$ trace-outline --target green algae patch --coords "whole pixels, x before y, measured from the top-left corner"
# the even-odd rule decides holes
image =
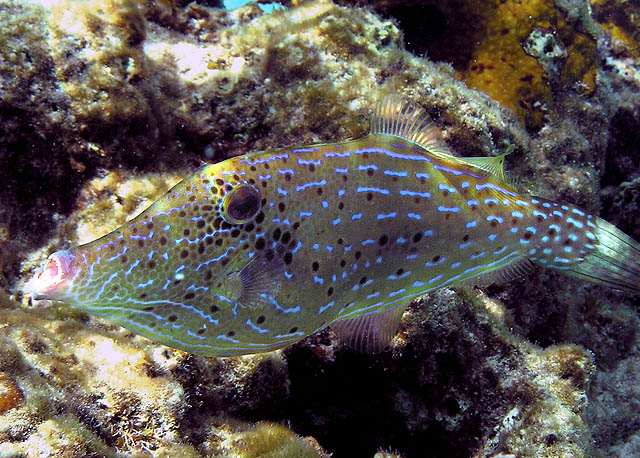
[[[239,434],[237,439],[239,458],[325,458],[329,456],[316,445],[307,439],[302,438],[283,425],[265,422],[257,424],[253,429],[247,432]]]

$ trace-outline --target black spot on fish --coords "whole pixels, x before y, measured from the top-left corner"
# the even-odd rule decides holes
[[[367,201],[371,201],[373,197],[373,194],[370,192],[369,191],[366,195],[366,199]]]
[[[195,297],[195,293],[191,292],[189,293],[187,293],[184,297],[185,300],[189,300],[194,298]]]
[[[146,298],[147,297],[147,293],[143,293],[141,294],[140,294],[139,298],[142,299]],[[144,309],[150,308],[149,307],[148,306],[147,308]],[[152,307],[151,307],[152,310],[154,308]],[[151,310],[147,310],[145,311],[149,311]]]
[[[149,269],[151,269],[155,268],[156,264],[154,261],[149,261],[148,264],[147,263]]]
[[[256,224],[260,224],[264,221],[265,217],[264,213],[263,212],[259,212],[255,219]]]
[[[166,245],[167,243],[167,238],[165,236],[161,236],[159,240],[160,245]]]
[[[321,187],[320,186],[317,190],[317,193],[320,197],[323,193],[323,188]]]
[[[294,333],[298,331],[298,328],[296,327],[292,327],[289,331],[289,333]]]
[[[286,207],[284,203],[282,202],[281,202],[278,204],[278,208],[280,212],[284,212],[284,211]]]
[[[291,235],[289,232],[285,232],[282,236],[281,241],[283,244],[287,244],[290,240],[291,239]]]
[[[202,328],[201,328],[197,330],[197,333],[200,335],[204,334],[206,331],[206,329]]]
[[[258,317],[256,322],[258,323],[256,324],[261,324],[265,322],[266,319],[265,316],[262,315]]]
[[[347,266],[346,265],[346,260],[344,259],[343,258],[340,262],[340,266],[343,267]]]
[[[315,170],[315,166],[314,164],[310,164],[309,166],[309,170],[310,172],[314,172]]]
[[[432,258],[432,262],[435,263],[439,261],[440,260],[440,256],[438,255],[437,255]]]
[[[333,294],[334,290],[334,288],[333,287],[329,287],[327,291],[327,295],[330,296]]]
[[[524,237],[525,240],[528,240],[532,238],[533,234],[532,232],[525,232]]]
[[[374,173],[375,172],[371,169],[368,169],[367,171],[367,175],[370,177],[372,177]]]
[[[210,308],[210,312],[213,313],[215,313],[221,310],[220,309],[218,306],[214,305],[213,304]]]
[[[292,253],[288,252],[286,254],[285,252],[284,259],[283,257],[285,264],[289,265],[290,264],[291,264],[293,256]]]
[[[360,259],[360,258],[362,254],[360,251],[356,251],[354,257],[355,255],[355,259],[357,260]]]
[[[364,276],[360,279],[359,283],[362,284],[366,283],[367,279],[367,278],[368,277]]]
[[[281,233],[281,232],[280,228],[276,228],[273,232],[272,235],[272,237],[274,241],[278,241],[280,239]]]
[[[227,334],[227,336],[231,337],[235,336],[235,332],[233,331],[229,331]]]
[[[188,257],[189,254],[187,250],[183,250],[180,255],[182,257],[180,258],[184,258]]]
[[[319,270],[319,263],[315,261],[312,264],[312,269],[315,273],[316,272]]]
[[[341,211],[344,207],[344,203],[343,202],[339,202],[338,207]]]
[[[230,233],[232,234],[230,234],[232,238],[237,238],[239,236],[240,232],[240,230],[239,229],[235,229]]]
[[[421,232],[416,232],[413,237],[413,241],[414,243],[418,243],[422,238],[423,237],[423,233]]]
[[[128,260],[127,256],[123,255],[121,258],[121,262],[124,264],[128,262]]]
[[[140,239],[139,241],[138,239],[138,246],[142,248],[143,246],[144,248],[145,244],[144,240]]]
[[[144,308],[143,307],[143,311],[147,311],[150,312],[155,310],[155,307],[153,306],[148,306]]]
[[[265,248],[266,243],[263,237],[259,237],[255,242],[255,248],[259,250],[261,250]]]
[[[385,245],[388,241],[389,240],[387,235],[383,235],[379,238],[378,242],[381,246]]]
[[[218,178],[215,181],[215,182],[218,186],[222,186],[224,185],[224,181],[222,179]]]
[[[190,235],[190,231],[189,229],[185,229],[183,232],[183,234],[186,238],[187,237]]]
[[[178,317],[175,315],[171,315],[168,317],[168,321],[173,322],[177,321]]]
[[[221,246],[223,242],[223,239],[219,238],[218,237],[215,241],[216,246]]]
[[[399,268],[396,272],[396,275],[403,275],[401,274],[405,271],[404,270],[403,268]]]

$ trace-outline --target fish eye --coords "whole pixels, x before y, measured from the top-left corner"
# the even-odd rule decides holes
[[[261,196],[259,190],[253,186],[249,185],[241,185],[228,192],[223,201],[222,216],[225,221],[231,224],[243,224],[251,220],[259,211],[261,207]]]

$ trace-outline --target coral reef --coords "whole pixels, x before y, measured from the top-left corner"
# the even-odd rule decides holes
[[[377,9],[398,19],[405,33],[409,48],[418,53],[426,53],[432,60],[452,62],[458,76],[471,87],[480,89],[511,110],[532,130],[541,129],[555,109],[553,93],[580,82],[587,91],[594,89],[598,63],[596,45],[599,32],[588,13],[588,4],[581,0],[569,2],[546,0],[522,2],[517,0],[477,2],[471,1],[432,1],[418,2],[389,0],[385,2],[371,2]]]
[[[640,91],[634,6],[623,2],[594,2],[594,16],[607,33],[596,33],[585,2],[392,2],[376,5],[379,12],[324,1],[290,2],[289,9],[266,14],[254,3],[230,12],[199,3],[102,0],[91,2],[53,2],[50,9],[17,0],[0,0],[0,157],[3,185],[0,192],[0,283],[12,296],[0,292],[0,456],[321,456],[423,456],[426,448],[436,457],[636,456],[639,442],[637,374],[640,363],[637,300],[536,269],[530,277],[479,290],[441,290],[411,305],[391,349],[377,357],[352,353],[327,330],[281,352],[237,358],[209,359],[172,350],[59,304],[31,305],[19,290],[40,259],[54,249],[96,238],[130,219],[201,162],[288,144],[329,141],[365,133],[371,108],[384,93],[401,93],[425,106],[454,150],[465,155],[492,155],[507,142],[517,146],[506,165],[526,190],[548,197],[568,200],[600,213],[639,240],[637,136],[640,125]],[[423,38],[408,19],[433,26]]]

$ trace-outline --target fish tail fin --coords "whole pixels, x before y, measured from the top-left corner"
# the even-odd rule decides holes
[[[547,266],[563,270],[568,275],[611,288],[635,294],[640,294],[640,244],[608,222],[600,218],[594,217],[587,221],[585,231],[586,241],[580,251],[586,254],[567,265],[547,265]]]

